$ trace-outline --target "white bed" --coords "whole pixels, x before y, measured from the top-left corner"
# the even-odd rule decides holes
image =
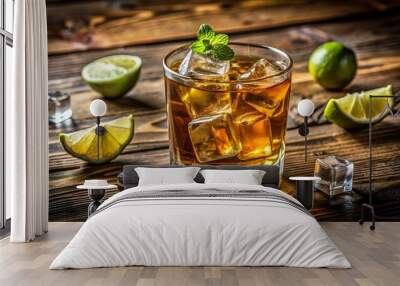
[[[50,269],[108,267],[135,265],[156,266],[277,266],[351,268],[350,263],[327,235],[315,219],[299,206],[297,201],[279,190],[262,186],[230,184],[204,184],[192,183],[171,185],[143,186],[131,188],[117,194],[105,201],[94,215],[87,220],[73,239],[51,264]],[[176,193],[172,196],[162,196],[166,192]],[[190,196],[197,192],[202,196]],[[228,194],[222,197],[217,194]]]

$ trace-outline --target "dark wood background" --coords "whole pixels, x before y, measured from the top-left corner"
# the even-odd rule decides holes
[[[304,1],[298,0],[276,1],[69,1],[52,0],[48,2],[49,58],[49,89],[70,92],[74,118],[57,126],[51,126],[49,131],[50,197],[50,221],[78,221],[86,219],[86,210],[89,200],[85,191],[75,190],[76,185],[89,178],[105,178],[114,184],[123,164],[165,164],[169,162],[162,64],[163,57],[171,50],[192,40],[200,23],[209,23],[219,32],[228,32],[235,41],[267,44],[286,50],[294,59],[293,84],[291,97],[284,176],[281,188],[290,194],[294,193],[294,185],[286,178],[296,175],[309,175],[313,173],[315,159],[331,154],[338,155],[355,162],[353,195],[343,195],[330,200],[318,193],[312,213],[320,220],[346,221],[358,219],[360,204],[365,201],[368,184],[368,130],[364,129],[349,132],[325,121],[321,115],[324,105],[329,98],[343,96],[345,92],[359,91],[392,84],[395,91],[400,90],[400,2],[380,0],[360,1]],[[123,98],[116,101],[108,101],[107,119],[130,114],[135,116],[135,135],[132,142],[118,158],[111,163],[100,166],[93,166],[72,157],[63,151],[58,140],[58,133],[72,131],[91,126],[96,122],[89,112],[90,101],[101,97],[81,81],[80,70],[87,63],[101,56],[119,53],[130,53],[140,56],[144,62],[141,78],[135,89]],[[387,215],[400,215],[400,118],[388,118],[374,127],[374,196],[378,212]],[[315,83],[307,72],[307,60],[313,49],[325,41],[334,39],[340,40],[356,51],[359,63],[358,75],[351,85],[341,92],[328,92]],[[308,164],[303,163],[303,140],[298,134],[296,128],[301,121],[296,113],[295,104],[303,98],[311,98],[317,105],[317,110],[313,117],[310,135],[310,158]]]

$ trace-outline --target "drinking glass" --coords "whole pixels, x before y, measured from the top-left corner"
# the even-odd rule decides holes
[[[179,72],[180,66],[190,51],[190,46],[184,46],[170,52],[164,59],[164,71],[171,163],[182,165],[221,164],[235,164],[248,166],[255,165],[278,165],[283,171],[283,165],[291,83],[291,77],[292,59],[284,52],[275,48],[261,45],[240,43],[233,43],[229,46],[234,50],[235,56],[229,63],[230,67],[229,72],[220,77],[183,75]],[[207,66],[220,70],[224,68],[221,62],[210,62],[206,59],[193,69],[207,70]]]

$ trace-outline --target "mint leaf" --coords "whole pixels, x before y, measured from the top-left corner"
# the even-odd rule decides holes
[[[198,40],[202,40],[206,39],[211,40],[214,38],[215,34],[215,33],[211,27],[209,25],[205,24],[201,24],[198,30],[197,34]]]
[[[197,40],[192,43],[191,47],[192,51],[197,52],[195,53],[206,55],[218,60],[231,60],[234,56],[234,51],[228,46],[229,40],[229,36],[225,34],[216,34],[210,26],[206,24],[201,24],[198,30],[197,35]]]
[[[225,34],[218,34],[212,39],[211,40],[211,44],[214,45],[219,44],[224,45],[228,45],[229,41],[229,36]]]
[[[209,39],[206,39],[202,40],[202,42],[205,48],[205,51],[212,49],[212,46]]]
[[[203,54],[206,50],[206,46],[203,43],[203,41],[198,40],[194,42],[193,42],[191,46],[191,49],[195,52],[199,54]]]
[[[219,60],[231,60],[234,56],[234,52],[229,46],[221,44],[215,44],[217,45],[213,45],[212,54],[213,57]]]

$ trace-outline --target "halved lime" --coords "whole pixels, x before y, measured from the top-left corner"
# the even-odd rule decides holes
[[[82,76],[86,83],[93,89],[103,95],[104,97],[112,99],[120,97],[124,95],[134,87],[139,77],[142,64],[142,61],[139,57],[131,55],[112,55],[114,56],[109,56],[98,59],[82,68]]]
[[[370,95],[392,96],[392,86],[389,85],[384,87],[358,93],[347,94],[346,96],[339,99],[330,99],[324,111],[325,118],[334,123],[344,128],[354,128],[369,124],[369,113]],[[371,113],[372,123],[376,123],[382,120],[388,115],[389,111],[388,107],[392,107],[394,102],[392,98],[387,98],[384,97],[380,98],[373,98],[371,102]]]
[[[62,133],[59,135],[60,141],[65,151],[74,157],[81,159],[88,162],[96,164],[105,163],[110,161],[117,157],[130,142],[132,140],[134,132],[134,120],[132,115],[123,117],[101,124],[104,129],[101,135],[97,136],[96,133],[96,125],[90,128],[67,134]]]

